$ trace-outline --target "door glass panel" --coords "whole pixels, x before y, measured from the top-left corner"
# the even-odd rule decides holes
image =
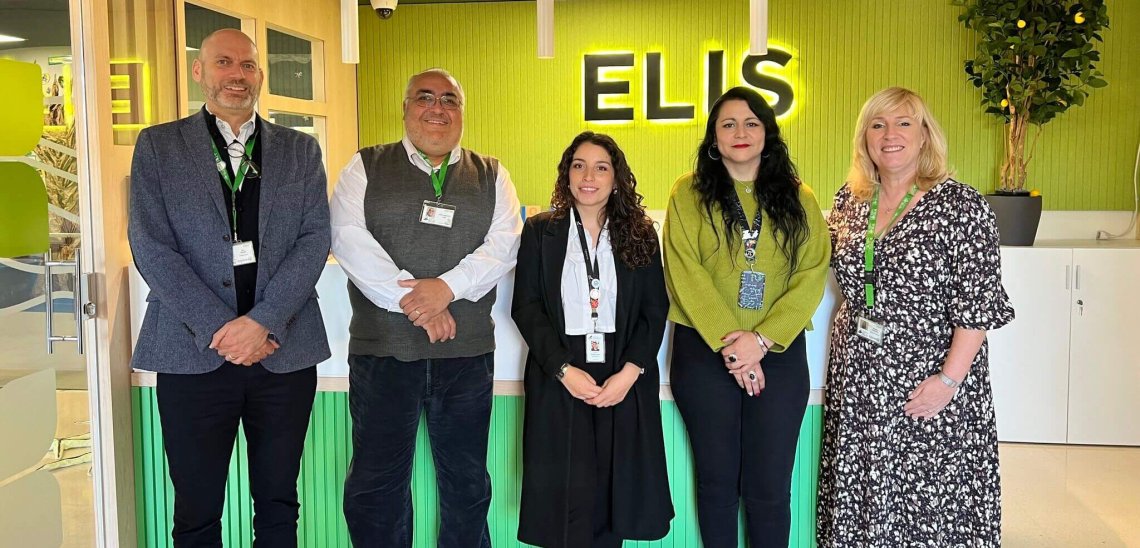
[[[241,19],[187,2],[185,6],[185,28],[186,44],[185,48],[186,66],[185,80],[187,88],[188,106],[187,115],[191,115],[199,111],[205,103],[205,98],[198,84],[193,80],[192,71],[193,64],[199,53],[198,47],[205,38],[215,31],[226,28],[241,29]]]
[[[43,244],[0,255],[0,396],[0,438],[4,445],[0,474],[0,546],[54,545],[88,547],[95,544],[90,418],[85,357],[78,352],[76,322],[76,262],[81,244],[72,60],[69,2],[55,0],[32,3],[0,1],[0,57],[8,66],[31,70],[3,74],[5,90],[24,89],[28,73],[40,97],[29,103],[12,99],[8,94],[0,104],[0,125],[7,132],[35,131],[39,136],[21,147],[8,142],[0,153],[0,169],[20,175],[0,179],[0,194],[5,201],[28,200],[27,207],[46,213],[26,216],[21,227],[7,227],[1,239],[18,232],[46,238]],[[48,325],[57,342],[48,343]]]
[[[322,160],[327,163],[326,144],[326,118],[322,116],[318,116],[269,110],[269,121],[273,123],[294,129],[312,136],[316,138],[321,149],[322,153]]]
[[[306,39],[271,28],[267,30],[268,76],[268,89],[270,94],[308,100],[314,99],[314,43]]]

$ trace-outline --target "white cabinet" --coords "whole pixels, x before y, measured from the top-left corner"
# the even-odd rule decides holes
[[[989,333],[991,378],[993,387],[999,440],[1006,441],[1049,443],[1066,443],[1067,405],[1069,388],[1070,292],[1073,253],[1071,249],[1044,249],[1028,247],[1006,247],[1001,249],[1003,283],[1015,310],[1015,318],[1010,324]]]
[[[1137,328],[1140,323],[1140,249],[1075,249],[1073,253],[1074,268],[1069,363],[1068,442],[1083,444],[1140,445],[1140,332]]]
[[[1044,242],[1033,248],[1002,248],[1003,281],[1018,316],[1011,324],[990,333],[991,365],[999,439],[1003,441],[1127,445],[1140,445],[1140,317],[1140,249],[1135,242]]]

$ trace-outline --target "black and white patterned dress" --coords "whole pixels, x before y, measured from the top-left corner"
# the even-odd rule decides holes
[[[1001,283],[999,250],[994,215],[977,190],[950,179],[928,191],[875,246],[876,301],[872,316],[888,326],[881,347],[856,336],[855,321],[865,309],[863,248],[870,203],[857,200],[846,185],[837,193],[829,221],[834,243],[833,267],[846,301],[840,308],[832,330],[818,501],[818,544],[822,547],[1000,547],[1000,492],[996,429],[986,343],[982,345],[956,397],[930,421],[907,418],[903,410],[908,394],[930,375],[938,373],[948,353],[954,327],[991,330],[1010,322],[1014,313]]]

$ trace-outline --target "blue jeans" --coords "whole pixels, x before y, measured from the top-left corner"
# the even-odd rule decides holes
[[[491,498],[490,478],[486,468],[488,435],[492,400],[493,352],[476,357],[422,360],[405,363],[394,358],[359,355],[349,355],[350,374],[349,407],[353,424],[352,439],[354,452],[345,483],[344,512],[352,542],[358,548],[393,548],[412,546],[411,477],[417,430],[421,414],[426,410],[427,424],[437,476],[440,518],[438,546],[442,548],[491,547],[486,518]]]

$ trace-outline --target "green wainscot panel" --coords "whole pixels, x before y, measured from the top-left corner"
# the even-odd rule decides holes
[[[30,166],[16,162],[0,162],[0,206],[0,257],[15,257],[43,253],[49,249],[48,220],[48,198],[40,173]]]
[[[0,58],[0,82],[3,82],[5,99],[0,104],[0,156],[21,156],[33,150],[39,140],[43,130],[43,93],[40,88],[41,70],[39,65]],[[0,181],[0,193],[7,191]]]
[[[343,483],[351,456],[351,425],[346,392],[317,393],[298,481],[301,506],[299,545],[310,548],[351,547],[342,511]],[[140,547],[169,547],[173,508],[173,493],[168,474],[154,389],[135,387],[133,395],[137,521]],[[523,398],[515,396],[495,396],[489,438],[488,464],[492,480],[493,497],[488,519],[494,547],[525,546],[515,539],[521,490],[521,470]],[[662,402],[664,436],[672,495],[676,511],[670,533],[658,542],[626,541],[626,548],[695,547],[700,546],[695,504],[695,480],[685,427],[672,400]],[[793,478],[791,548],[814,548],[815,512],[822,406],[809,406],[802,425]],[[426,430],[421,422],[412,480],[416,548],[435,547],[438,522],[435,477]],[[231,462],[223,524],[223,538],[227,548],[252,547],[251,505],[245,468],[247,455],[244,440],[240,436]]]

